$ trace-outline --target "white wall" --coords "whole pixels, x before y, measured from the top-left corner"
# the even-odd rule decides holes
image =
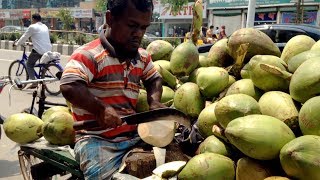
[[[224,25],[226,28],[226,35],[229,36],[235,31],[241,28],[242,26],[242,20],[241,15],[236,15],[238,16],[213,16],[213,24],[216,28],[218,26],[221,30],[221,26]]]

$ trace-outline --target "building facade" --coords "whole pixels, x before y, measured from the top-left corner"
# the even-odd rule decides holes
[[[50,8],[69,7],[79,7],[80,3],[81,0],[67,0],[69,1],[63,0],[2,0],[1,5],[2,5],[2,9],[15,9],[34,8]]]
[[[220,27],[225,24],[226,30],[227,35],[229,35],[237,29],[245,27],[246,23],[248,8],[248,0],[207,0],[208,18],[208,24]],[[254,25],[266,24],[275,23],[295,23],[297,16],[297,0],[256,0],[256,4]],[[320,0],[304,0],[301,6],[302,12],[301,18],[303,19],[303,23],[308,24],[319,26],[320,24],[320,9],[319,11],[320,4]]]

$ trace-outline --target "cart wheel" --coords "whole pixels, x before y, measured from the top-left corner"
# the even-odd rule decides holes
[[[24,180],[32,180],[33,178],[31,172],[31,166],[38,164],[43,161],[37,158],[32,155],[24,153],[24,151],[19,150],[18,152],[18,156],[20,167],[21,173],[23,176]]]

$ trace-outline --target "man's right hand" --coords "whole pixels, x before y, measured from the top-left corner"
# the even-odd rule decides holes
[[[112,107],[108,106],[109,107],[105,107],[104,111],[100,113],[99,113],[98,117],[98,121],[101,127],[106,128],[116,128],[118,126],[122,125],[123,122],[122,121],[116,112]]]

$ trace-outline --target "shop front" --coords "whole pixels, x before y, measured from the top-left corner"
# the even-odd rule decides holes
[[[167,6],[160,6],[160,15],[159,19],[161,19],[163,23],[162,33],[164,37],[184,37],[187,32],[190,32],[192,24],[193,13],[192,8],[194,3],[192,2],[182,8],[182,10],[175,15],[173,14]],[[207,12],[206,3],[204,3],[203,6],[203,26],[207,26]]]

